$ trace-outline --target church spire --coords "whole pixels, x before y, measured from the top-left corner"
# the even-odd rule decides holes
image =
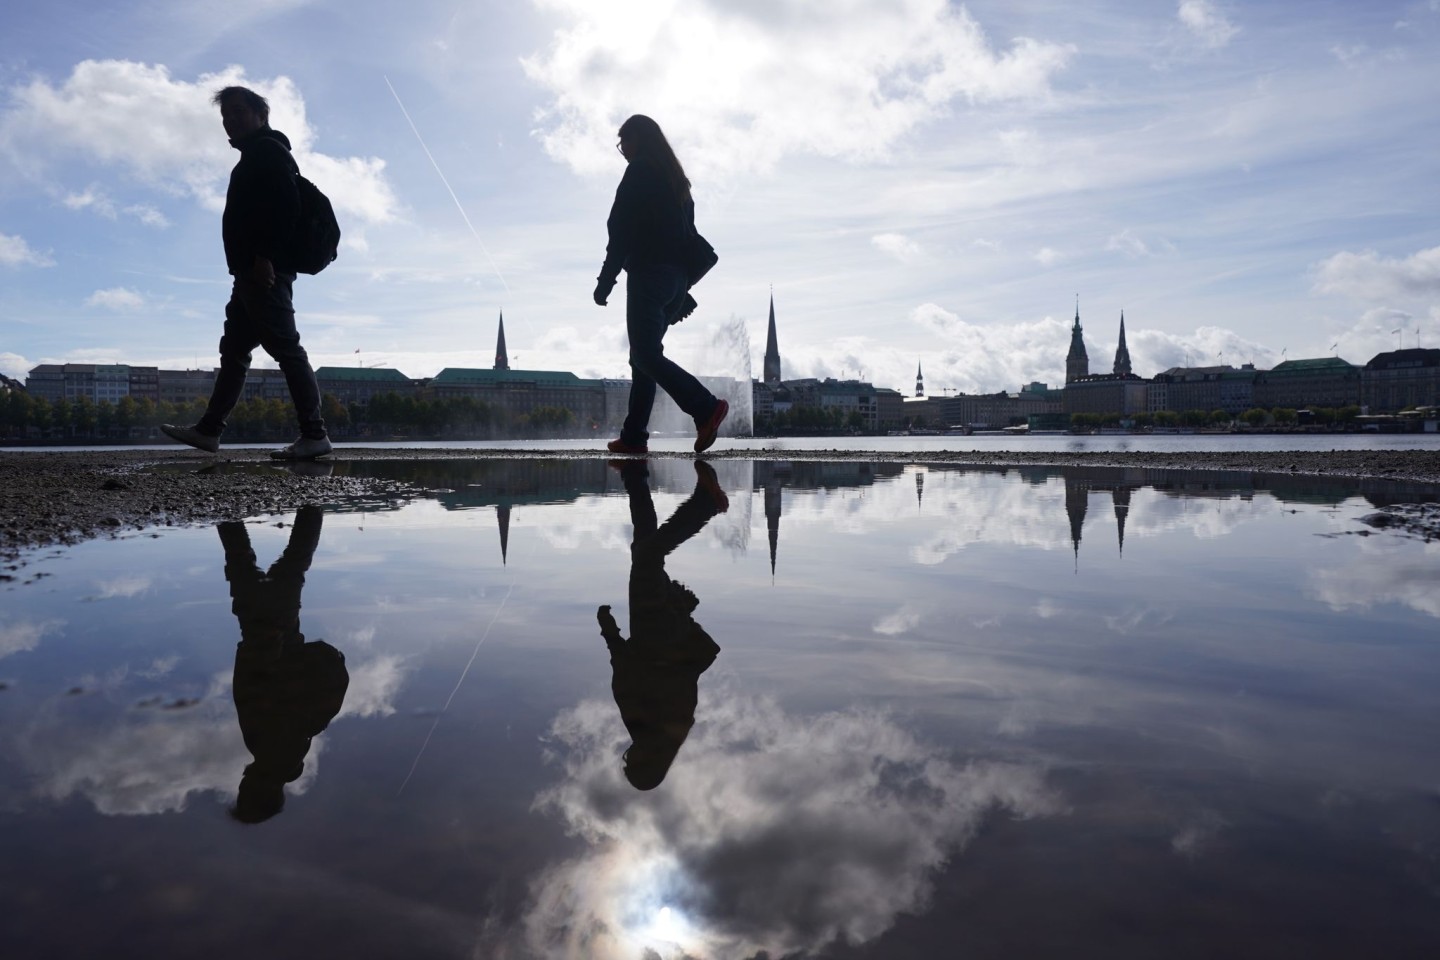
[[[499,316],[499,324],[494,369],[499,370],[509,370],[508,355],[506,345],[503,322],[503,309]]]
[[[1076,311],[1071,333],[1071,341],[1066,361],[1066,383],[1070,382],[1080,377],[1089,376],[1089,367],[1088,356],[1084,343],[1079,311],[1077,294],[1076,301]]]
[[[1131,360],[1126,342],[1124,316],[1122,309],[1120,316],[1119,339],[1114,362],[1113,373],[1117,375],[1128,375],[1132,373]]]
[[[923,376],[920,361],[917,360],[917,367],[915,393],[916,398],[924,397]]]
[[[773,293],[773,288],[770,299],[767,342],[763,365],[763,378],[766,385],[777,388],[781,382],[781,365],[777,337]]]

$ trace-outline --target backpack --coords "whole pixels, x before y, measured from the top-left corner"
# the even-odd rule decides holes
[[[278,141],[268,140],[283,149],[292,169],[299,200],[299,213],[283,264],[297,272],[316,275],[337,258],[341,231],[330,200],[312,181],[302,175],[291,151]]]
[[[327,196],[297,170],[295,180],[299,196],[300,210],[291,244],[289,263],[297,272],[316,275],[337,258],[341,231],[331,203]]]

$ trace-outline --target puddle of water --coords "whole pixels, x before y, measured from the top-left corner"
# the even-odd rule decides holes
[[[337,463],[336,469],[421,480],[432,494],[393,509],[333,509],[87,543],[36,559],[0,597],[0,902],[0,940],[7,956],[162,955],[659,957],[1164,955],[1295,956],[1417,955],[1440,944],[1440,773],[1436,759],[1440,548],[1414,520],[1434,491],[1321,479],[1097,469],[966,469],[858,463],[716,461],[714,482],[688,461],[655,461],[646,476],[586,460]]]

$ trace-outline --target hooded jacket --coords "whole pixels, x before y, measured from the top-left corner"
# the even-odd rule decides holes
[[[287,246],[294,232],[300,209],[299,193],[294,179],[299,170],[290,153],[290,142],[284,133],[265,127],[245,137],[229,141],[242,155],[231,172],[222,222],[222,233],[228,270],[234,276],[248,276],[257,255],[269,259],[279,273],[294,273],[285,263]]]

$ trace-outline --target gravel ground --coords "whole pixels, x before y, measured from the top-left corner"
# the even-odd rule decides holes
[[[228,451],[217,457],[186,450],[170,452],[119,449],[85,452],[0,452],[0,578],[9,579],[27,551],[46,545],[67,544],[145,527],[185,525],[289,511],[306,504],[402,500],[422,495],[421,489],[393,481],[328,475],[328,467],[304,464],[291,468],[272,462],[262,450]],[[953,464],[1114,466],[1351,476],[1440,484],[1440,451],[1374,451],[1219,453],[918,452],[906,454],[841,451],[790,452],[726,450],[716,459],[855,460]],[[443,452],[386,447],[342,450],[333,461],[510,458],[606,457],[604,450],[568,452],[513,450]],[[258,469],[243,472],[209,469],[216,464],[254,464]]]

